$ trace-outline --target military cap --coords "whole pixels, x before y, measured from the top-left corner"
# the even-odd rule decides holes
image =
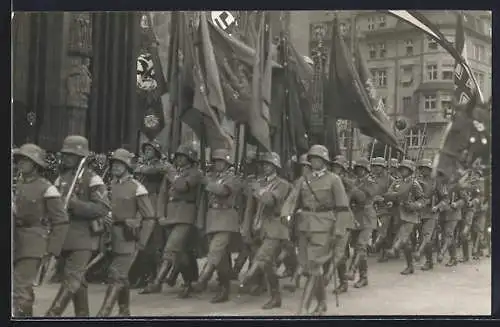
[[[418,165],[416,165],[420,168],[421,167],[425,167],[431,169],[432,169],[432,161],[429,159],[421,159],[418,163]]]
[[[47,168],[48,165],[45,159],[46,159],[46,153],[43,149],[38,146],[37,145],[28,143],[23,145],[19,148],[13,150],[13,155],[16,157],[20,157],[18,156],[24,157],[29,159],[38,165],[43,168]]]
[[[144,142],[141,146],[141,151],[144,152],[146,146],[150,146],[161,156],[163,155],[161,147],[161,145],[158,141],[154,140],[150,141],[148,141]]]
[[[369,172],[370,170],[370,163],[368,159],[364,158],[361,158],[355,162],[353,166],[354,168],[359,167],[361,167],[365,169]]]

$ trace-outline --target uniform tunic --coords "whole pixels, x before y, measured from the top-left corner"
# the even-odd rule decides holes
[[[73,193],[74,198],[70,202],[68,206],[68,214],[70,223],[68,232],[63,246],[63,250],[61,254],[64,261],[63,282],[64,286],[74,293],[82,286],[86,286],[85,275],[85,267],[89,261],[92,255],[92,251],[97,250],[100,234],[94,232],[93,226],[96,221],[107,215],[110,209],[109,200],[107,194],[107,189],[101,177],[90,169],[86,168],[79,183]],[[69,171],[60,175],[56,180],[54,184],[58,187],[64,197],[68,192],[74,176],[74,172]]]
[[[378,229],[378,235],[385,240],[389,233],[391,225],[393,214],[393,210],[387,206],[386,202],[382,200],[376,202],[375,207],[377,216],[381,223]],[[377,195],[380,195],[386,193],[391,185],[395,180],[388,172],[385,172],[380,175],[374,177],[377,185]]]
[[[449,210],[449,203],[448,190],[445,184],[437,184],[433,178],[422,178],[418,181],[422,187],[424,195],[424,206],[420,212],[420,216],[422,221],[422,241],[426,244],[430,243],[433,237],[439,212],[443,212]],[[435,206],[438,210],[435,214],[432,210]]]
[[[299,237],[307,246],[307,259],[308,265],[307,269],[311,274],[322,275],[322,267],[332,256],[332,241],[344,237],[348,228],[353,227],[353,216],[349,209],[349,201],[341,179],[338,175],[324,170],[317,172],[312,172],[306,175],[301,183],[296,186],[298,194],[296,204],[301,211],[298,220]],[[344,254],[344,248],[340,249],[336,246],[335,255],[339,260]]]
[[[255,199],[255,194],[252,198],[255,204],[246,208],[245,219],[243,226],[243,231],[244,238],[248,239],[252,234],[262,241],[258,248],[254,258],[258,262],[264,264],[272,264],[279,254],[283,241],[289,240],[289,232],[288,227],[280,218],[281,209],[286,197],[290,190],[290,184],[285,180],[275,174],[264,178],[259,178],[256,182],[258,196],[263,196],[265,198]]]
[[[138,249],[144,249],[151,234],[154,225],[155,213],[147,192],[145,187],[131,176],[129,176],[121,180],[113,180],[111,186],[111,201],[113,225],[111,229],[111,241],[112,259],[109,269],[110,278],[113,283],[123,285],[128,285],[128,273],[137,253]]]
[[[449,194],[450,205],[447,211],[443,212],[440,216],[441,231],[442,229],[444,236],[445,241],[449,244],[453,243],[455,238],[455,231],[459,222],[462,218],[462,210],[466,203],[466,195],[463,189],[457,184],[450,185]],[[453,203],[457,207],[451,208]]]
[[[40,176],[32,179],[18,180],[14,202],[15,207],[14,222],[14,238],[13,242],[14,252],[13,283],[13,297],[15,309],[23,311],[30,310],[33,304],[34,296],[32,286],[42,257],[48,253],[57,257],[60,253],[68,228],[68,218],[59,191],[48,181]]]

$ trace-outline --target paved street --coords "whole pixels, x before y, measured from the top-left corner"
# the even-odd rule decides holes
[[[369,286],[363,289],[350,288],[349,293],[340,296],[340,307],[336,309],[334,297],[331,293],[331,285],[328,293],[329,307],[328,314],[333,315],[489,315],[491,310],[491,266],[490,259],[484,258],[480,261],[460,265],[454,268],[448,268],[443,265],[438,266],[431,272],[422,272],[419,268],[413,276],[403,276],[399,274],[404,265],[403,260],[397,260],[382,264],[376,263],[374,258],[370,258]],[[192,299],[182,300],[176,298],[176,290],[165,286],[163,294],[145,295],[138,295],[136,290],[132,291],[131,307],[133,315],[146,316],[160,316],[165,315],[188,316],[231,315],[245,316],[288,315],[294,314],[298,306],[301,290],[293,294],[283,290],[283,307],[270,312],[259,309],[266,300],[265,296],[258,297],[233,295],[230,302],[216,305],[208,302],[213,295],[210,291],[204,294],[197,294]],[[59,285],[48,285],[36,289],[35,315],[43,314],[47,309]],[[105,285],[90,285],[90,306],[92,316],[97,312],[104,295]],[[66,315],[73,315],[71,304],[66,311]],[[236,291],[237,283],[233,282],[233,292]],[[210,287],[215,288],[215,283]]]

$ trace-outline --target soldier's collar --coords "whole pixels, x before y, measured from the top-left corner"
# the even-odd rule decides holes
[[[315,177],[320,177],[325,174],[327,170],[326,167],[320,170],[314,171],[312,171],[312,175]]]

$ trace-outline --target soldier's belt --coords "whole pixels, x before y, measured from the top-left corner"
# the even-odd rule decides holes
[[[208,207],[211,209],[236,209],[236,207],[234,206],[226,205],[215,203],[211,204],[210,203]]]
[[[16,220],[15,223],[16,228],[24,228],[41,227],[45,227],[43,228],[49,227],[40,222],[36,222],[30,223],[32,222],[27,222],[19,220]]]
[[[169,198],[168,201],[168,203],[181,203],[192,204],[196,204],[196,201],[192,200],[185,200],[181,199]]]
[[[301,209],[302,211],[315,212],[320,213],[329,212],[334,210],[334,208],[332,208],[322,207],[312,208],[305,207]]]

